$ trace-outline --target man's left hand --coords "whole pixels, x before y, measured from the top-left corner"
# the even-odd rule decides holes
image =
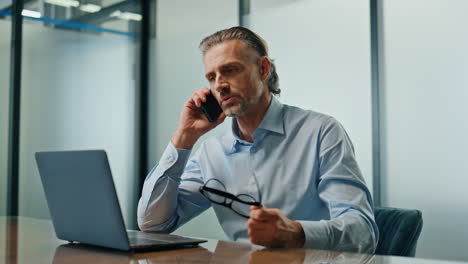
[[[284,247],[291,248],[304,247],[305,235],[302,226],[299,222],[288,219],[279,209],[271,209],[263,207],[252,206],[250,209],[250,217],[248,221],[248,233],[250,240],[253,244],[261,245],[267,247]]]

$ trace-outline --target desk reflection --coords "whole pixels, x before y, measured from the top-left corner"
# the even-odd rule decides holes
[[[212,253],[206,249],[201,247],[198,247],[147,252],[143,253],[137,253],[125,252],[102,248],[78,244],[64,244],[57,247],[54,255],[53,264],[66,263],[106,263],[125,264],[168,263],[209,263]]]
[[[317,250],[295,249],[268,249],[250,245],[222,241],[218,241],[216,248],[210,263],[248,263],[252,264],[257,263],[315,263],[319,264],[330,263],[345,263],[356,264],[360,263],[367,264],[375,264],[375,256],[370,255],[342,252],[325,251]]]
[[[265,249],[247,244],[233,243],[219,240],[213,253],[205,248],[199,247],[140,253],[130,253],[89,246],[77,244],[68,244],[57,246],[53,260],[53,264],[64,263],[128,263],[137,264],[176,263],[221,263],[225,264],[250,263],[315,263],[319,264],[328,263],[347,263],[356,264],[360,263],[371,264],[375,263],[375,257],[370,255],[314,250],[296,249]]]

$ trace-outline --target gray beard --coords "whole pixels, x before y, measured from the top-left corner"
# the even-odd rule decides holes
[[[224,112],[226,116],[231,117],[237,117],[242,116],[247,112],[247,108],[246,104],[242,104],[241,102],[241,104],[230,106],[225,110],[222,112]],[[236,108],[234,107],[239,107],[236,112],[233,108]]]

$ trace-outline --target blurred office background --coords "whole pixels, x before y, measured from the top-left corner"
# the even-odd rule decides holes
[[[24,0],[23,10],[20,85],[11,79],[15,47],[11,37],[15,13],[11,1],[0,1],[0,149],[0,215],[7,215],[15,198],[20,216],[50,218],[33,155],[36,151],[74,149],[105,149],[108,154],[125,220],[129,228],[136,228],[136,205],[142,182],[147,171],[156,164],[177,125],[181,106],[194,90],[207,85],[198,44],[202,38],[220,29],[238,25],[246,26],[257,32],[269,43],[271,56],[276,62],[282,90],[280,101],[333,115],[344,125],[354,143],[356,155],[367,183],[378,205],[422,210],[424,225],[418,245],[417,257],[468,261],[468,233],[465,223],[468,213],[468,192],[464,190],[468,183],[464,166],[468,161],[468,125],[466,121],[468,90],[468,2],[461,0],[249,0],[157,0],[151,1],[85,0]],[[178,230],[178,234],[226,239],[211,209]],[[12,180],[8,170],[12,160],[17,159],[18,194],[12,196],[7,193]],[[14,120],[11,92],[21,90],[19,103],[20,117]],[[15,136],[19,139],[17,158],[8,151]],[[221,133],[230,127],[226,122],[209,134]],[[20,129],[18,135],[11,135],[15,125]]]
[[[137,189],[135,175],[136,153],[135,136],[136,92],[138,85],[137,72],[139,39],[137,35],[141,18],[139,4],[134,1],[120,1],[116,0],[92,1],[24,0],[22,38],[19,134],[19,170],[18,215],[23,216],[48,218],[49,214],[43,192],[34,157],[36,151],[82,149],[105,149],[108,154],[125,218],[128,224],[134,225],[135,195]],[[1,182],[5,183],[7,172],[7,152],[9,133],[9,105],[14,102],[9,100],[10,74],[10,56],[13,56],[10,33],[12,27],[13,7],[11,3],[2,7],[0,26],[2,34],[0,45],[1,63],[1,148]],[[114,16],[116,11],[125,12],[137,12],[138,17],[134,20]],[[4,213],[6,184],[2,184],[2,213]]]

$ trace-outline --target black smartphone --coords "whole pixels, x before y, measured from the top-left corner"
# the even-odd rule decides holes
[[[211,93],[206,96],[206,102],[202,102],[201,107],[202,110],[209,122],[214,122],[218,119],[219,115],[223,112],[219,104],[215,98],[210,91],[210,92]]]

